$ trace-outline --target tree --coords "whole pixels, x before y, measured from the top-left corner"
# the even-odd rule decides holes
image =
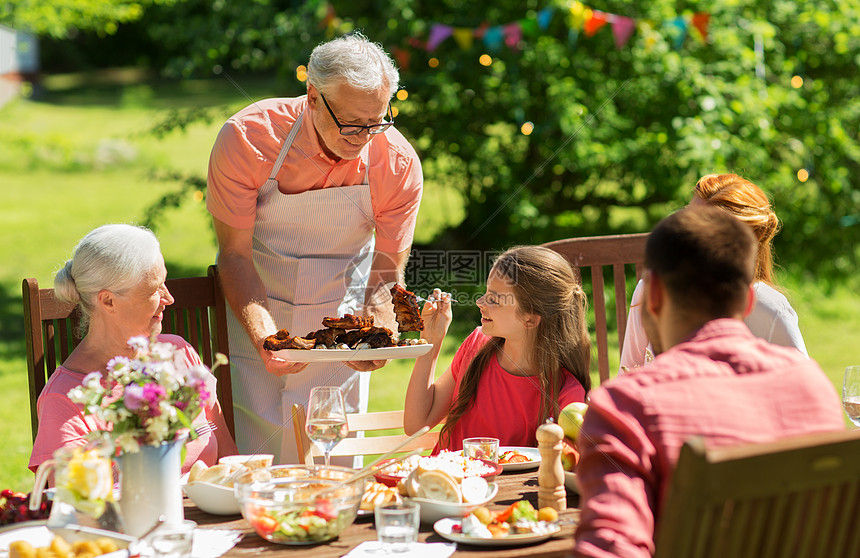
[[[79,31],[91,31],[101,35],[115,34],[119,25],[136,21],[141,18],[146,8],[154,3],[169,5],[175,0],[50,0],[0,0],[0,22],[14,28],[58,39],[74,35]]]
[[[561,237],[646,230],[668,212],[687,203],[697,177],[712,172],[738,172],[768,191],[785,225],[775,248],[786,266],[830,277],[849,274],[860,261],[860,141],[860,82],[856,78],[860,49],[860,2],[735,0],[713,5],[706,40],[676,17],[699,5],[660,0],[634,5],[618,0],[600,2],[600,10],[636,19],[638,28],[623,48],[616,48],[610,24],[589,37],[581,29],[587,14],[573,1],[487,3],[352,0],[301,4],[259,1],[240,9],[227,3],[188,0],[169,10],[153,9],[147,26],[161,40],[172,37],[170,71],[179,76],[210,71],[216,65],[232,71],[275,71],[286,78],[305,62],[314,44],[356,27],[397,54],[408,99],[397,103],[399,126],[421,152],[428,184],[447,180],[460,188],[466,208],[466,220],[437,240],[440,246],[498,249],[501,241],[538,243]],[[470,47],[448,38],[431,53],[421,47],[436,23],[472,30],[534,19],[547,7],[554,11],[544,27],[528,23],[520,41],[493,49],[477,37]],[[486,66],[478,61],[484,53],[491,59]]]

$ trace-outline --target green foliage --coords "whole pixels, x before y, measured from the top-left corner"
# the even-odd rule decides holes
[[[171,5],[174,0],[141,0],[135,1],[121,0],[6,0],[0,3],[0,22],[14,28],[56,38],[62,38],[75,35],[79,31],[93,31],[101,35],[110,35],[116,33],[119,24],[132,22],[141,18],[146,8],[153,4]]]
[[[775,247],[782,261],[830,279],[848,274],[860,261],[860,141],[860,82],[856,78],[860,49],[860,2],[738,0],[710,5],[711,21],[707,43],[692,28],[680,49],[665,24],[687,6],[664,0],[635,5],[617,0],[602,3],[599,9],[636,18],[641,23],[626,47],[616,50],[609,25],[590,38],[571,31],[565,0],[485,3],[352,0],[331,2],[334,20],[326,2],[258,1],[240,6],[220,0],[186,0],[174,6],[152,8],[141,23],[165,56],[165,72],[175,76],[207,75],[215,67],[229,72],[270,71],[285,79],[284,95],[300,94],[305,86],[293,78],[296,66],[305,63],[312,47],[338,33],[357,28],[392,52],[401,50],[402,84],[409,92],[408,100],[398,102],[398,127],[413,140],[422,157],[427,180],[456,185],[464,200],[465,219],[434,241],[438,247],[501,248],[498,241],[538,243],[562,237],[646,230],[668,212],[687,203],[697,177],[711,172],[738,172],[769,192],[785,225]],[[521,20],[548,6],[557,8],[547,30],[528,29],[521,44],[491,51],[478,39],[466,50],[449,38],[431,54],[414,46],[416,37],[425,41],[433,22],[471,29]],[[477,62],[485,52],[493,57],[489,67]],[[519,131],[527,121],[535,127],[529,136]],[[797,179],[800,168],[810,173],[806,183]],[[792,76],[803,78],[802,87],[791,87]],[[440,62],[434,69],[427,63],[432,56]]]

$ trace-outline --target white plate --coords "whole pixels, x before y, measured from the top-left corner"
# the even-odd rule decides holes
[[[272,351],[274,355],[292,362],[333,362],[362,361],[415,358],[428,353],[433,346],[432,344],[423,344],[398,347],[389,347],[374,349],[362,349],[358,350],[346,349],[312,349],[308,350],[294,349],[286,349],[278,351]]]
[[[19,527],[12,525],[4,529],[0,535],[0,555],[7,555],[10,544],[15,541],[26,541],[35,547],[46,547],[50,545],[55,535],[46,525],[34,524],[38,522],[25,522]],[[92,529],[93,535],[84,534],[75,538],[94,539],[98,536],[108,536],[116,541],[121,548],[129,545],[129,536]],[[102,555],[105,558],[128,558],[128,551],[124,549]],[[71,536],[64,536],[65,540],[71,542],[76,539]]]
[[[496,495],[498,491],[497,483],[491,482],[488,485],[488,490],[486,498],[480,502],[468,504],[459,504],[426,499],[424,498],[404,498],[404,500],[418,503],[420,508],[420,518],[422,523],[433,523],[443,518],[450,517],[464,517],[478,507],[486,504],[492,500]]]
[[[541,457],[538,448],[510,446],[501,446],[499,449],[499,457],[506,451],[515,451],[530,458],[532,461],[516,463],[501,464],[505,472],[510,471],[522,471],[536,468],[540,465]]]
[[[579,492],[578,482],[576,474],[577,473],[565,471],[564,474],[565,480],[564,484],[566,488],[578,494]]]
[[[556,534],[560,531],[560,527],[556,526],[556,528],[549,533],[535,534],[519,534],[509,535],[505,537],[491,538],[480,538],[453,532],[452,529],[455,525],[461,524],[461,520],[452,518],[444,518],[434,522],[434,531],[444,538],[454,542],[482,546],[508,546],[532,544],[544,541]]]

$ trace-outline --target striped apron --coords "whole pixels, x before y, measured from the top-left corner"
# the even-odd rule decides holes
[[[276,177],[301,125],[304,111],[296,121],[285,141],[268,180],[259,190],[252,250],[254,265],[266,289],[268,306],[278,327],[288,329],[291,335],[303,336],[322,327],[322,318],[360,312],[374,251],[375,224],[367,173],[362,185],[325,188],[287,195],[279,191]],[[300,373],[278,377],[268,372],[241,324],[229,309],[228,323],[237,445],[241,453],[272,453],[276,463],[299,463],[292,426],[292,404],[297,403],[307,406],[310,388],[323,385],[340,385],[344,392],[348,412],[366,412],[369,392],[369,373],[359,373],[341,363],[313,363]]]

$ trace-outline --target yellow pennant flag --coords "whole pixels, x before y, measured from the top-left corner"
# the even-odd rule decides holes
[[[585,21],[591,17],[591,10],[589,9],[580,2],[574,0],[569,7],[569,26],[576,31],[582,29]]]
[[[453,31],[453,37],[462,50],[466,50],[471,48],[473,42],[474,34],[473,30],[468,28],[455,28]]]

